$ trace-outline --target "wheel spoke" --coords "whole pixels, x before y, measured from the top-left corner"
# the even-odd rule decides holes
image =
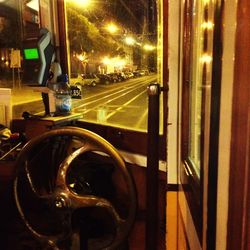
[[[66,187],[66,180],[67,170],[69,169],[70,165],[75,158],[81,154],[82,154],[89,151],[97,151],[100,149],[96,146],[86,142],[83,146],[79,148],[67,157],[61,164],[59,168],[57,177],[56,182],[56,186],[65,189]]]
[[[70,198],[72,208],[75,209],[83,207],[99,207],[107,209],[115,220],[117,225],[123,223],[124,221],[119,215],[113,205],[107,200],[106,199],[90,195],[86,196],[79,196],[72,193],[69,193],[68,197]]]
[[[74,127],[66,127],[47,132],[29,141],[22,150],[17,161],[20,166],[20,170],[17,177],[14,182],[14,196],[18,211],[25,224],[32,234],[42,242],[55,249],[59,249],[62,242],[70,238],[72,234],[71,216],[74,211],[81,208],[99,207],[107,210],[113,219],[116,227],[116,233],[112,243],[104,249],[110,250],[117,249],[123,240],[125,240],[132,226],[136,211],[136,196],[134,183],[127,169],[123,159],[114,147],[101,137],[87,130]],[[127,216],[124,220],[119,213],[109,200],[97,195],[81,195],[76,193],[68,186],[67,179],[67,175],[72,162],[80,155],[87,152],[101,152],[110,157],[115,167],[117,167],[125,181],[130,202],[128,209]],[[42,204],[42,207],[49,205],[47,213],[43,214],[47,219],[55,216],[54,220],[59,223],[55,225],[56,234],[50,235],[46,235],[33,228],[33,226],[28,219],[33,218],[26,215],[30,215],[24,211],[28,206],[22,206],[25,202],[20,200],[23,196],[20,191],[23,186],[28,187],[32,200]],[[57,225],[61,225],[60,230],[57,231]],[[51,215],[46,217],[48,213]],[[41,220],[43,218],[41,213]]]
[[[54,249],[59,249],[57,247],[57,243],[67,238],[71,235],[72,231],[71,225],[71,221],[72,209],[61,209],[57,206],[56,199],[56,192],[48,195],[36,195],[37,200],[35,202],[39,204],[45,204],[45,208],[42,210],[46,210],[47,214],[57,214],[56,218],[53,217],[56,223],[60,224],[60,230],[61,232],[56,235],[51,235],[53,236],[42,234],[38,230],[34,229],[33,225],[31,224],[29,216],[26,215],[21,204],[19,195],[17,191],[18,189],[18,178],[16,178],[14,182],[14,196],[17,208],[18,211],[22,219],[26,226],[34,236],[42,242],[45,242]],[[40,214],[41,218],[46,220],[46,215]]]

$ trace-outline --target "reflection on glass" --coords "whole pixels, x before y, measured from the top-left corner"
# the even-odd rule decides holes
[[[147,130],[147,85],[153,81],[161,82],[162,55],[162,33],[160,10],[160,1],[148,0],[106,0],[102,1],[90,0],[69,1],[65,0],[66,7],[69,71],[71,85],[81,85],[83,100],[74,100],[75,112],[82,112],[85,120],[143,131]],[[53,33],[56,26],[52,21],[55,20],[54,1],[45,0],[41,1],[37,0],[25,1],[18,0],[0,2],[0,87],[7,87],[12,88],[12,99],[14,104],[27,101],[41,100],[41,94],[28,88],[28,84],[35,84],[36,78],[31,73],[31,69],[37,70],[36,55],[29,53],[29,60],[23,52],[35,52],[35,50],[24,51],[24,48],[32,49],[36,48],[40,27],[46,27]],[[39,106],[30,105],[23,108],[33,114],[44,114],[44,108],[41,101]],[[104,108],[106,117],[100,119],[100,110]],[[21,117],[22,111],[17,116]]]
[[[83,120],[104,124],[126,128],[145,131],[147,128],[147,87],[150,82],[158,80],[159,68],[160,63],[157,59],[157,51],[159,51],[159,45],[160,29],[156,27],[159,25],[158,8],[156,1],[150,0],[137,0],[74,1],[67,0],[66,5],[67,31],[68,41],[68,52],[70,75],[79,75],[83,77],[76,83],[70,76],[70,84],[77,84],[82,87],[83,99],[76,107],[74,111],[83,113]],[[95,84],[89,85],[87,79],[87,75],[91,75],[95,80]]]
[[[31,83],[35,83],[36,78],[34,76],[31,72],[37,65],[36,60],[38,60],[38,56],[36,48],[37,46],[37,40],[41,23],[39,5],[39,0],[34,0],[30,1],[0,1],[0,88],[12,88],[12,104],[23,103],[34,99],[41,100],[41,96],[40,94],[29,89],[27,85]],[[31,105],[28,107],[24,107],[32,113],[38,112],[37,107]],[[14,108],[13,117],[14,119],[17,114]]]
[[[190,75],[191,79],[190,84],[190,114],[189,147],[189,159],[193,166],[196,172],[198,177],[200,177],[200,173],[202,158],[201,160],[202,155],[201,151],[206,149],[207,143],[205,138],[201,143],[201,139],[206,137],[208,128],[210,111],[208,110],[210,100],[208,96],[210,91],[207,87],[210,85],[211,79],[211,63],[212,59],[211,52],[211,44],[210,40],[212,35],[213,23],[208,20],[210,14],[208,7],[208,1],[195,1],[193,8],[192,45],[192,49],[191,64],[192,66]]]

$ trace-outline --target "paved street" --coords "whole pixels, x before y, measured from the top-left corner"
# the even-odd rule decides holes
[[[126,128],[134,128],[140,131],[145,131],[147,127],[147,86],[152,82],[156,82],[156,75],[149,75],[131,79],[122,82],[109,84],[99,84],[95,86],[82,86],[82,99],[73,99],[73,112],[82,113],[83,115],[83,120],[103,124]],[[27,88],[14,90],[13,105],[13,110],[17,117],[20,117],[23,111],[27,111],[33,114],[38,114],[42,115],[44,113],[44,109],[40,93]]]
[[[149,83],[156,80],[156,75],[151,76],[146,76],[125,81],[126,82],[115,83],[111,85],[99,85],[93,88],[89,87],[83,89],[83,99],[73,105],[75,106],[74,110],[77,112],[83,113],[83,119],[104,124],[111,124],[114,126],[129,128],[135,128],[138,130],[145,130],[147,125],[147,87]]]

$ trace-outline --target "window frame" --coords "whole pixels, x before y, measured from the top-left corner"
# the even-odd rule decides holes
[[[120,149],[139,154],[147,156],[147,132],[141,132],[135,131],[131,129],[119,129],[111,126],[107,126],[86,121],[78,121],[77,124],[80,127],[89,128],[109,141],[113,143],[113,145]],[[67,73],[69,72],[68,63],[69,59],[67,53],[67,36],[65,27],[66,25],[65,0],[58,0],[57,4],[58,16],[58,22],[59,24],[58,29],[60,45],[59,50],[59,55],[62,71]],[[162,18],[162,26],[161,30],[162,34],[162,41],[164,41],[164,44],[162,43],[163,50],[162,55],[162,71],[161,80],[163,85],[163,89],[166,90],[168,89],[168,68],[167,53],[168,49],[167,36],[168,24],[167,19],[163,20]],[[159,155],[160,160],[166,160],[166,151],[167,117],[168,113],[167,104],[167,91],[163,91],[162,95],[163,101],[163,120],[163,132],[160,136],[160,140]],[[168,4],[167,0],[162,0],[162,13],[158,13],[164,18],[168,11]],[[140,145],[137,143],[140,142]]]
[[[202,243],[202,239],[206,239],[207,246],[212,249],[215,243],[216,223],[217,186],[218,160],[219,123],[220,107],[220,92],[222,64],[222,26],[223,20],[222,16],[223,10],[223,5],[221,0],[217,0],[214,2],[210,2],[213,15],[213,36],[211,40],[209,37],[208,32],[204,31],[203,52],[209,51],[209,43],[212,44],[211,54],[212,60],[210,82],[210,86],[206,85],[207,80],[206,73],[207,71],[206,64],[203,65],[202,72],[202,98],[201,137],[200,141],[201,145],[200,156],[201,161],[200,170],[200,179],[189,159],[189,134],[190,126],[189,122],[190,116],[190,82],[192,46],[192,13],[194,0],[187,0],[184,2],[183,17],[183,46],[182,91],[181,136],[181,153],[180,176],[180,180],[191,214],[200,243]],[[208,9],[204,8],[204,20],[208,22]],[[206,103],[208,97],[210,99],[209,104]],[[207,93],[208,87],[210,94]]]
[[[191,86],[190,82],[191,68],[190,64],[191,60],[192,50],[192,24],[193,20],[191,15],[193,6],[193,0],[186,0],[184,4],[183,31],[183,44],[182,42],[183,52],[182,81],[182,85],[181,122],[181,155],[180,178],[181,186],[185,194],[191,213],[200,242],[202,237],[202,215],[203,205],[201,201],[203,200],[203,194],[202,190],[203,182],[203,164],[201,161],[200,172],[200,178],[198,177],[196,172],[189,159],[189,142],[190,120],[191,113],[190,110],[190,90]],[[203,131],[201,128],[201,137],[204,135]],[[201,152],[203,152],[202,144],[201,146]]]

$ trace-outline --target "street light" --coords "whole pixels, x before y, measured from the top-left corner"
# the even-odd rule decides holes
[[[117,32],[119,29],[120,28],[116,27],[118,26],[113,23],[110,23],[106,25],[106,29],[109,33],[113,34]]]
[[[76,55],[76,56],[81,63],[82,63],[83,69],[83,73],[86,74],[86,69],[88,61],[88,58],[85,52],[84,52],[81,54]]]
[[[72,3],[78,6],[88,7],[92,4],[92,0],[67,0],[68,3]]]
[[[123,59],[119,57],[115,57],[111,58],[107,57],[105,57],[102,59],[102,63],[107,66],[113,69],[111,70],[114,71],[116,69],[120,70],[126,65],[126,61]]]
[[[128,45],[134,45],[136,41],[135,40],[133,37],[126,37],[125,39],[125,43]]]
[[[149,44],[145,44],[143,47],[144,50],[147,51],[153,51],[155,48],[155,46]]]
[[[106,57],[104,57],[102,61],[104,63],[102,64],[109,65],[111,62],[110,58]]]

